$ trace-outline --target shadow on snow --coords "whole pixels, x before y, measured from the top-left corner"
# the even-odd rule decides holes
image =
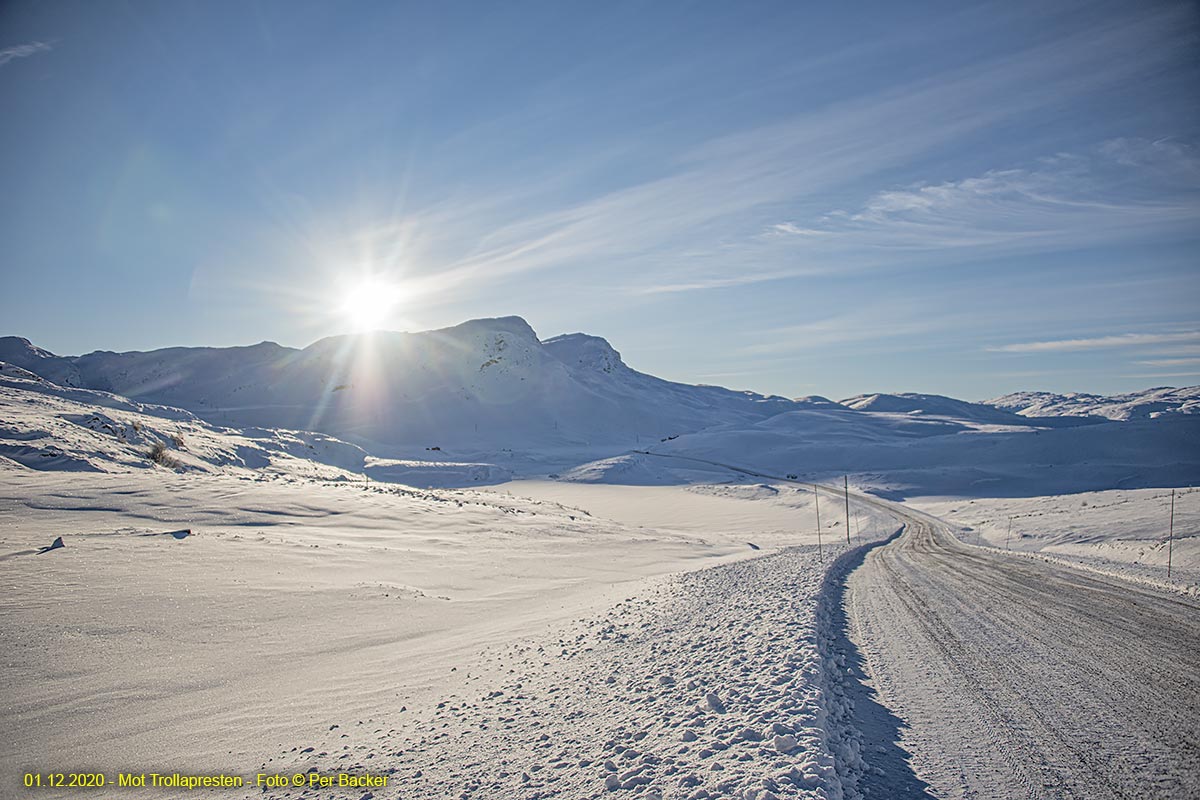
[[[829,623],[827,644],[833,656],[841,656],[841,688],[851,705],[848,719],[841,720],[849,729],[842,732],[843,738],[858,738],[865,767],[858,777],[858,790],[869,800],[888,800],[908,798],[923,798],[934,800],[928,784],[918,778],[911,768],[908,752],[898,745],[901,732],[908,725],[878,701],[876,690],[870,686],[863,656],[849,637],[849,622],[845,607],[846,579],[851,572],[861,566],[871,550],[891,543],[903,533],[903,529],[886,539],[851,551],[826,578],[824,597]]]

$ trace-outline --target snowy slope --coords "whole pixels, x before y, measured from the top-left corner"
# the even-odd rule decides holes
[[[15,336],[0,340],[0,358],[64,385],[100,389],[142,401],[177,406],[220,424],[266,426],[320,431],[386,450],[408,450],[451,446],[483,450],[517,446],[527,450],[655,440],[720,424],[753,422],[798,406],[787,399],[711,387],[671,383],[630,369],[605,340],[576,333],[541,342],[531,327],[518,316],[470,321],[451,328],[420,333],[385,333],[325,338],[300,351],[269,343],[240,348],[173,348],[143,353],[98,352],[71,358],[56,357]]]
[[[1156,417],[1166,414],[1200,414],[1200,387],[1181,388],[1161,387],[1121,395],[1107,396],[1082,393],[1059,394],[1035,391],[1010,393],[985,402],[990,405],[1027,417],[1071,416],[1094,416],[1120,420]]]
[[[237,473],[250,470],[339,479],[363,470],[366,454],[361,448],[319,433],[253,428],[238,430],[216,427],[180,409],[139,403],[110,393],[59,386],[11,364],[0,362],[0,470],[27,468],[42,471],[117,472],[153,470]],[[149,457],[156,446],[162,449],[157,461]]]

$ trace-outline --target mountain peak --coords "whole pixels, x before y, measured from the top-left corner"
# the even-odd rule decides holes
[[[509,332],[530,340],[538,341],[537,334],[527,321],[519,316],[513,315],[500,317],[472,319],[450,327],[440,329],[435,333],[467,333],[481,331]]]
[[[580,333],[572,333],[553,337],[541,343],[554,358],[571,367],[582,367],[604,372],[610,372],[626,366],[622,360],[620,355],[605,338]]]
[[[19,363],[24,358],[49,359],[58,357],[56,355],[35,345],[28,339],[16,336],[5,336],[0,338],[0,359],[13,363]]]

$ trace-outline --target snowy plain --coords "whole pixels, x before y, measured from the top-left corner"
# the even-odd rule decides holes
[[[840,786],[828,754],[815,619],[822,574],[812,531],[787,526],[788,520],[812,515],[799,491],[785,487],[658,488],[626,505],[617,493],[572,486],[568,504],[545,499],[545,484],[521,497],[519,484],[506,491],[434,490],[288,477],[260,479],[183,475],[157,469],[138,475],[7,474],[0,500],[7,521],[0,536],[6,582],[4,639],[10,692],[4,712],[6,775],[39,767],[50,753],[70,753],[72,769],[212,771],[214,764],[235,773],[312,767],[387,770],[403,783],[405,796],[440,796],[448,784],[510,789],[570,774],[568,796],[591,796],[606,781],[605,760],[631,767],[621,732],[645,731],[667,677],[676,714],[656,732],[655,750],[675,761],[646,774],[720,792],[779,776],[781,759],[794,754],[801,786]],[[460,728],[503,727],[505,756],[470,772],[470,748],[446,758],[441,725],[452,718]],[[582,685],[597,690],[571,699],[603,736],[567,741],[571,722],[552,694]],[[729,569],[767,570],[777,582],[749,607]],[[708,746],[743,746],[724,776],[692,764]],[[725,692],[729,713],[707,721],[686,713],[715,689]],[[828,562],[845,547],[832,500],[823,551]],[[673,742],[689,728],[706,736],[688,762]],[[764,697],[752,692],[767,670],[791,678]],[[554,767],[545,758],[566,749],[573,770],[516,780]],[[800,738],[757,761],[776,735]],[[556,753],[541,752],[542,736],[556,725]],[[697,645],[690,667],[675,659],[683,644]],[[35,553],[58,534],[67,541],[57,552]],[[527,687],[515,709],[495,698],[520,695],[513,682]],[[887,521],[860,517],[868,531],[883,531]],[[634,526],[631,521],[652,504],[656,517]],[[768,632],[754,661],[745,646]],[[600,673],[622,676],[619,686],[601,682]],[[598,767],[585,773],[576,763],[590,757]],[[781,731],[763,740],[758,734],[772,725]]]
[[[1178,488],[1171,589],[1195,595],[1200,564],[1194,485],[1200,477],[1200,427],[1195,388],[1088,402],[1087,412],[1041,416],[1056,401],[1039,394],[983,405],[930,395],[865,395],[837,403],[674,384],[631,370],[603,339],[576,334],[541,342],[521,319],[501,318],[386,341],[387,358],[420,381],[373,380],[348,339],[287,352],[278,346],[60,358],[13,337],[1,341],[0,408],[0,549],[6,691],[0,732],[11,745],[0,758],[5,787],[30,770],[231,772],[252,782],[229,796],[261,796],[254,774],[348,771],[387,774],[392,782],[375,797],[740,797],[879,797],[849,694],[870,705],[848,674],[843,575],[873,545],[931,514],[963,542],[1063,560],[1149,583],[1163,584],[1168,487]],[[289,788],[267,794],[325,796]],[[39,553],[61,535],[65,546]]]

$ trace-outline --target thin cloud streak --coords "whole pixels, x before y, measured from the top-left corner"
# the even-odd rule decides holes
[[[1136,363],[1154,367],[1182,367],[1195,366],[1200,367],[1200,358],[1169,358],[1165,359],[1141,360]]]
[[[727,278],[712,278],[672,284],[661,284],[635,288],[630,291],[635,294],[647,295],[673,293],[741,286],[788,278],[794,275],[789,272],[779,272],[754,275],[744,275]]]
[[[10,47],[0,50],[0,66],[3,66],[16,59],[28,57],[41,52],[53,50],[51,44],[40,41],[34,41],[29,43]]]
[[[1181,342],[1191,342],[1200,341],[1200,331],[1164,334],[1132,333],[1096,337],[1021,343],[1017,343],[987,348],[990,352],[1028,353],[1074,351],[1102,349],[1112,349]]]

